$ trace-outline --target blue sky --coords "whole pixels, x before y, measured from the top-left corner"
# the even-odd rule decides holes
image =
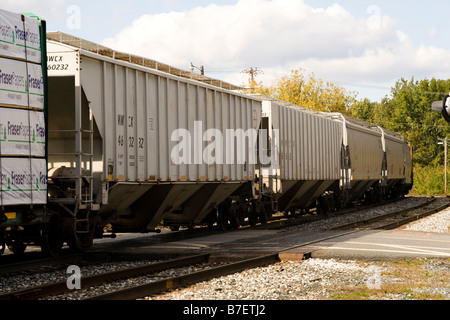
[[[318,77],[359,93],[358,97],[379,100],[390,93],[390,89],[399,78],[450,78],[450,44],[446,36],[450,28],[450,2],[437,0],[422,1],[326,0],[228,0],[217,1],[199,0],[91,1],[79,0],[2,0],[0,8],[16,12],[33,12],[47,19],[48,31],[61,31],[112,47],[118,50],[152,58],[187,70],[190,63],[205,66],[206,75],[239,84],[247,80],[241,71],[249,67],[257,67],[263,71],[257,79],[269,84],[276,78],[289,74],[292,69],[302,68]]]

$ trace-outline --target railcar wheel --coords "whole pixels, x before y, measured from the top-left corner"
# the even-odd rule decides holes
[[[238,206],[234,204],[232,204],[230,208],[230,225],[232,229],[237,229],[240,227],[240,223],[239,210]]]
[[[93,238],[92,238],[88,235],[84,235],[73,233],[71,236],[70,240],[68,242],[69,247],[73,250],[77,252],[85,253],[89,250],[93,243]]]
[[[220,231],[226,231],[228,228],[228,213],[222,208],[218,208],[216,212],[217,220],[217,225]]]
[[[264,211],[265,211],[268,218],[269,219],[271,219],[273,216],[272,204],[271,201],[267,200],[264,203]]]
[[[60,217],[56,215],[51,218],[50,223],[43,228],[40,240],[41,249],[44,254],[53,257],[57,257],[60,253],[62,249],[64,243],[63,234],[64,227],[63,223],[64,221],[59,218]]]
[[[241,203],[238,207],[238,211],[239,223],[240,225],[244,225],[246,219],[248,215],[249,209],[247,204],[243,204]]]
[[[53,235],[49,234],[45,235],[41,235],[41,249],[44,254],[51,257],[57,257],[60,253],[62,249],[63,245],[63,243],[61,239],[57,238]]]
[[[65,217],[65,233],[67,236],[67,242],[70,248],[75,251],[84,253],[89,250],[93,243],[95,228],[95,222],[89,215],[88,210],[79,214],[79,218],[82,214],[87,221],[88,222],[81,222],[90,224],[87,229],[83,229],[77,232],[76,228],[77,228],[75,220],[73,217]]]
[[[260,208],[260,211],[258,217],[259,215],[259,220],[262,225],[267,224],[269,217],[268,219],[268,215],[264,207]]]
[[[93,236],[91,232],[85,234],[73,232],[70,237],[70,239],[68,242],[69,247],[73,250],[77,252],[85,253],[88,252],[93,243]]]
[[[248,219],[249,221],[250,226],[254,227],[258,223],[259,215],[259,214],[256,202],[252,202],[250,205],[250,210]]]
[[[16,255],[20,255],[24,253],[26,249],[27,245],[22,241],[20,240],[13,240],[13,242],[9,244],[8,245],[8,249]]]

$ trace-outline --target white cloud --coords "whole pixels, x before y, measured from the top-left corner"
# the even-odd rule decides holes
[[[271,65],[287,64],[293,61],[313,57],[327,57],[346,56],[350,47],[373,46],[373,42],[379,42],[381,38],[377,30],[371,37],[367,37],[368,29],[364,20],[356,20],[338,4],[325,9],[316,9],[306,5],[300,0],[291,1],[285,0],[242,0],[232,6],[222,6],[212,5],[205,7],[199,7],[186,12],[175,12],[153,15],[143,15],[115,37],[104,41],[105,45],[134,52],[173,64],[185,65],[192,61],[214,67],[221,66],[232,67],[250,65]]]
[[[17,13],[34,13],[46,19],[56,16],[61,14],[61,12],[65,12],[65,9],[68,5],[69,0],[44,0],[46,1],[38,0],[1,0],[1,9]]]
[[[288,74],[293,68],[303,68],[325,79],[339,83],[380,82],[384,83],[404,77],[430,77],[450,71],[450,52],[436,48],[414,45],[406,34],[397,29],[396,21],[386,15],[382,16],[377,6],[368,7],[365,18],[356,18],[340,5],[336,4],[326,8],[317,8],[306,4],[301,0],[240,0],[234,5],[211,5],[204,7],[198,7],[185,12],[171,12],[162,14],[144,15],[137,19],[113,38],[106,39],[103,44],[118,50],[144,56],[187,69],[191,61],[196,65],[204,65],[206,70],[235,71],[226,80],[240,83],[245,80],[245,75],[238,72],[252,66],[265,71],[258,79],[272,79]]]

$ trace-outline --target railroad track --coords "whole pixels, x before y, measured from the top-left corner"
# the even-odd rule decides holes
[[[152,280],[145,284],[135,285],[126,288],[110,291],[106,293],[98,294],[83,300],[128,300],[141,298],[150,295],[177,288],[182,287],[205,280],[241,271],[247,269],[267,265],[278,261],[278,255],[266,255],[261,257],[239,261],[218,266],[209,263],[210,254],[204,254],[200,255],[180,258],[133,268],[84,277],[81,279],[83,288],[88,291],[90,287],[101,286],[107,283],[143,276],[147,276],[151,280],[154,273],[176,268],[183,268],[187,266],[202,265],[201,270],[195,270],[186,274],[165,277],[157,276],[158,280]],[[72,292],[67,285],[67,281],[61,281],[61,282],[49,284],[0,295],[0,300],[32,300],[46,298]]]
[[[126,300],[142,298],[154,294],[160,293],[169,290],[171,290],[214,278],[238,272],[252,268],[259,267],[278,262],[279,260],[278,254],[270,254],[259,257],[226,264],[221,266],[206,269],[179,276],[169,277],[161,280],[138,286],[115,291],[105,294],[96,296],[86,300]]]
[[[94,247],[92,251],[84,254],[71,253],[69,249],[65,250],[63,255],[55,258],[47,258],[40,252],[26,252],[21,255],[8,254],[4,255],[0,255],[0,275],[21,272],[56,269],[62,265],[69,265],[71,264],[80,265],[87,261],[99,262],[103,259],[108,261],[108,257],[101,257],[108,253],[96,252]],[[152,235],[152,238],[147,241],[147,245],[157,243],[175,241],[181,239],[193,239],[200,237],[237,231],[235,229],[219,230],[209,227],[197,227],[199,228],[182,230],[175,232],[165,233]],[[274,230],[281,229],[287,226],[306,223],[328,218],[325,216],[321,216],[313,214],[286,218],[281,213],[272,218],[265,224],[260,224],[252,227],[247,223],[239,228],[243,230],[248,228]],[[335,214],[340,214],[351,213],[362,208],[343,210]],[[377,205],[371,205],[366,207],[371,207],[385,205],[386,201]]]
[[[440,211],[450,206],[450,201],[447,199],[440,201],[436,201],[436,198],[432,198],[424,203],[416,206],[391,213],[371,219],[366,219],[346,225],[333,228],[335,230],[342,230],[342,232],[330,236],[287,248],[278,252],[251,259],[230,263],[226,265],[214,268],[199,271],[185,275],[173,277],[136,287],[120,290],[88,299],[91,300],[120,300],[135,299],[160,293],[165,291],[182,287],[217,277],[242,271],[247,269],[264,266],[270,264],[276,263],[285,257],[285,252],[295,248],[299,248],[323,241],[339,237],[343,235],[359,231],[362,224],[367,228],[373,228],[375,223],[377,223],[376,229],[390,229],[395,228],[401,225],[427,216]],[[306,252],[302,258],[307,260],[311,255]],[[348,230],[351,225],[353,230]]]
[[[331,230],[362,229],[382,229],[386,230],[393,229],[428,216],[445,209],[450,206],[450,199],[446,198],[438,199],[434,197],[422,204],[409,208],[374,217],[368,218],[337,226],[337,227],[330,228]]]
[[[144,275],[146,275],[173,268],[177,268],[183,266],[197,264],[206,262],[209,256],[204,254],[196,256],[174,259],[157,263],[153,263],[138,267],[132,268],[83,277],[81,279],[83,287],[87,288],[100,285],[106,283]],[[0,295],[0,300],[26,300],[37,299],[71,292],[67,285],[67,281],[60,281],[60,282],[39,286]]]
[[[78,254],[79,253],[69,254],[55,258],[43,258],[33,259],[23,260],[19,262],[9,263],[0,265],[0,276],[15,273],[22,273],[20,272],[29,273],[56,270],[68,265],[75,265],[84,266],[92,264],[96,264],[109,261],[111,257],[110,253],[98,252],[90,252],[92,253]]]
[[[371,219],[367,219],[336,227],[332,229],[340,232],[320,238],[265,255],[250,259],[243,259],[233,263],[229,258],[226,264],[220,265],[212,264],[210,253],[167,261],[129,269],[92,276],[82,276],[81,281],[83,288],[98,287],[102,286],[106,283],[117,282],[127,282],[123,279],[139,277],[144,277],[148,278],[146,283],[132,284],[126,288],[118,289],[106,289],[108,293],[102,293],[84,297],[90,300],[122,300],[135,299],[158,294],[165,291],[187,286],[198,282],[248,269],[275,263],[283,256],[283,252],[295,248],[299,248],[354,232],[364,229],[388,229],[397,227],[402,224],[444,209],[450,205],[449,199],[436,199],[432,198],[420,205],[398,211]],[[27,289],[0,295],[0,300],[24,300],[45,299],[66,293],[76,293],[67,288],[67,281]],[[155,272],[194,265],[198,266],[182,273],[176,271],[174,276],[155,276]],[[386,221],[394,217],[395,221]],[[304,258],[308,258],[308,253]]]

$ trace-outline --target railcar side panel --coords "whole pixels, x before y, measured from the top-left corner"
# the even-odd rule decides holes
[[[381,139],[381,135],[379,132],[361,127],[347,124],[348,145],[350,152],[351,169],[352,175],[352,180],[380,180],[381,178],[383,154]]]
[[[150,69],[81,50],[67,45],[51,42],[53,52],[67,52],[66,61],[72,73],[74,87],[62,89],[75,92],[75,102],[68,102],[69,108],[82,108],[82,123],[86,122],[85,114],[93,113],[95,155],[101,161],[95,161],[94,169],[99,181],[94,182],[97,187],[95,191],[97,204],[101,200],[103,217],[107,216],[121,230],[152,229],[166,217],[170,223],[199,221],[241,185],[252,182],[255,175],[255,166],[247,154],[254,140],[251,131],[258,129],[261,115],[261,103],[257,99],[177,77]],[[109,187],[107,197],[100,187],[106,183]],[[68,137],[64,145],[74,145]],[[57,78],[62,75],[56,71],[51,76]],[[82,95],[77,104],[77,89]],[[150,205],[154,208],[148,212],[143,209]],[[59,93],[52,92],[53,96],[62,98]],[[202,188],[209,184],[208,193]],[[84,162],[83,169],[90,169]]]
[[[340,153],[342,141],[342,131],[339,125],[331,120],[309,112],[303,111],[294,107],[281,106],[271,102],[271,121],[273,128],[279,130],[280,134],[280,157],[281,177],[285,180],[338,180],[340,176]]]
[[[405,158],[403,149],[404,141],[400,140],[396,138],[385,135],[386,150],[387,170],[387,176],[388,180],[403,179],[405,178],[405,174],[404,170],[405,166]]]

